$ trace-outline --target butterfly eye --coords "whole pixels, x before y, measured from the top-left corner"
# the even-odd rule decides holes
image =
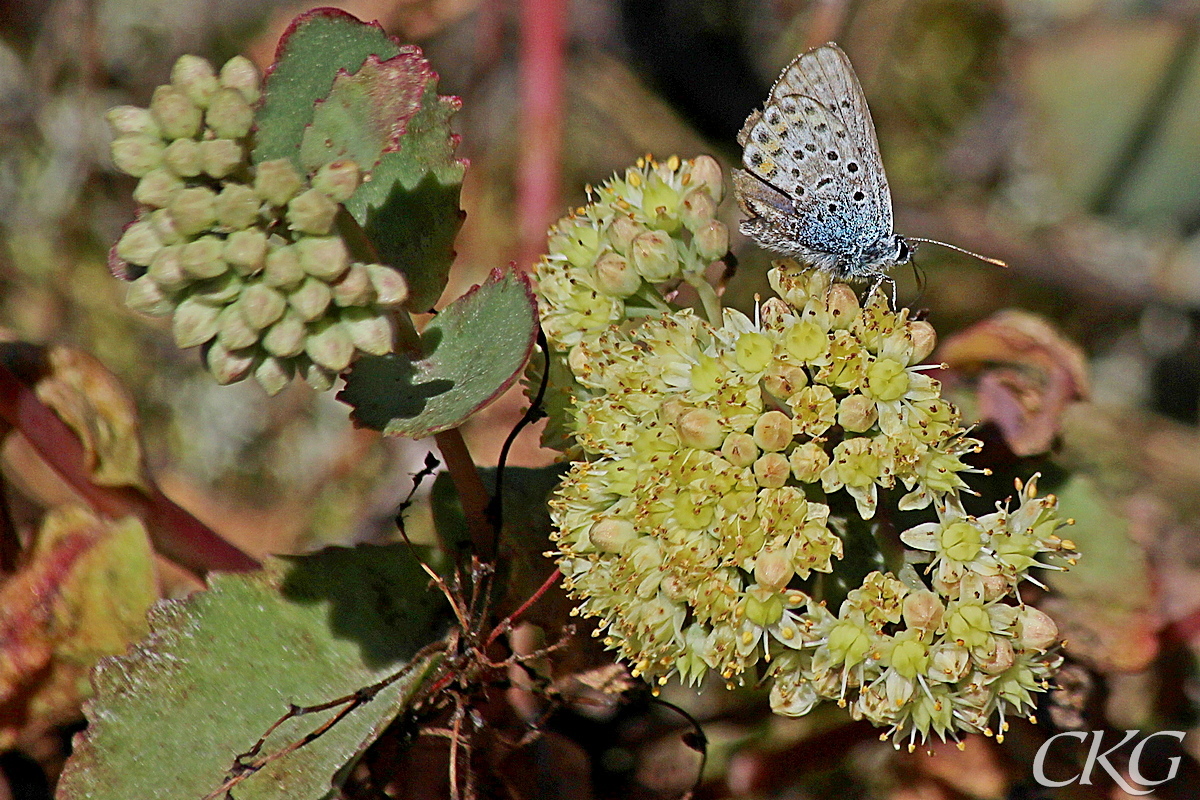
[[[898,263],[906,263],[911,253],[910,248],[905,240],[898,236],[897,239],[897,250],[896,259]]]

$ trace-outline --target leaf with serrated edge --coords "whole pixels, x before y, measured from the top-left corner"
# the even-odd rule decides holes
[[[59,783],[58,800],[146,800],[202,797],[221,785],[236,755],[246,750],[294,703],[304,705],[330,701],[396,672],[424,645],[434,639],[442,599],[425,590],[426,579],[404,545],[365,546],[327,549],[311,555],[271,560],[262,572],[245,575],[215,574],[207,591],[156,606],[150,617],[151,636],[127,655],[104,660],[93,674],[96,696],[86,707],[90,727],[76,737],[74,751]],[[239,785],[235,793],[239,800],[315,800],[329,795],[334,777],[383,731],[427,677],[432,661],[421,661],[405,676],[306,746],[275,761]],[[306,735],[336,711],[306,715],[287,722],[269,738],[263,752],[272,753]]]
[[[455,427],[504,392],[517,379],[534,346],[537,327],[536,305],[526,276],[513,270],[493,270],[489,279],[446,307],[430,322],[421,335],[423,357],[416,360],[402,354],[359,358],[346,376],[346,386],[337,397],[353,407],[352,418],[357,423],[389,434],[420,438]]]

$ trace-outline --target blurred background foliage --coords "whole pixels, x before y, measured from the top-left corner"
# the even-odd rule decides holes
[[[728,167],[739,160],[735,134],[783,66],[801,50],[835,38],[850,54],[870,100],[895,200],[898,232],[949,241],[1009,261],[1005,271],[932,245],[920,248],[919,273],[898,274],[900,302],[922,309],[947,344],[948,382],[965,408],[988,418],[983,438],[1071,481],[1058,484],[1085,557],[1079,573],[1051,602],[1077,657],[1103,677],[1107,718],[1117,727],[1192,726],[1190,674],[1200,601],[1200,437],[1196,432],[1200,376],[1200,12],[1193,3],[1146,0],[573,0],[566,8],[559,148],[530,134],[521,104],[522,65],[541,30],[516,0],[360,0],[341,7],[425,48],[446,93],[462,96],[460,155],[471,160],[462,197],[467,216],[447,297],[455,297],[495,267],[538,251],[521,230],[542,230],[595,184],[644,155],[712,153]],[[198,53],[218,63],[240,51],[265,67],[288,20],[311,5],[259,0],[9,0],[0,3],[0,324],[7,339],[86,350],[115,375],[135,405],[149,469],[167,494],[249,553],[291,552],[392,536],[391,517],[427,447],[351,429],[344,406],[297,383],[270,400],[251,382],[220,388],[201,370],[196,351],[177,351],[164,324],[124,309],[122,284],[107,271],[107,250],[133,215],[132,180],[111,167],[103,111],[122,102],[145,105],[179,53]],[[907,797],[898,787],[933,786],[923,797],[1018,797],[1000,759],[982,743],[932,762],[893,756],[889,747],[843,752],[835,740],[799,757],[791,745],[820,721],[769,719],[760,697],[739,713],[735,694],[685,699],[713,739],[712,773],[728,795]],[[603,766],[655,795],[690,782],[691,751],[663,743],[625,759],[614,749]],[[464,433],[478,461],[492,464],[524,400],[512,393],[471,421]],[[765,289],[768,256],[735,233],[733,247],[740,264],[725,300],[746,310]],[[548,164],[560,200],[544,218],[521,219],[518,168],[528,158]],[[3,449],[8,494],[38,499],[38,479],[23,471],[19,446]],[[51,768],[61,752],[30,734],[14,738],[27,755],[4,757],[11,776],[30,757]],[[555,458],[527,436],[511,463],[540,467]],[[161,591],[176,594],[195,585],[164,568]],[[993,316],[1007,307],[1034,312],[1041,320]],[[791,780],[804,756],[812,762],[804,783]],[[737,208],[725,203],[726,222],[736,231]]]

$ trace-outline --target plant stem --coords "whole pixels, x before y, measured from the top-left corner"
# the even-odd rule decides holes
[[[702,303],[704,314],[710,324],[716,327],[721,325],[722,317],[722,307],[714,289],[701,272],[689,272],[685,271],[683,275],[685,282],[694,287]]]

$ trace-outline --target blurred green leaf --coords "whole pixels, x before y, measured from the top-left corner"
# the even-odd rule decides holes
[[[360,358],[346,375],[346,386],[337,397],[353,407],[352,418],[359,424],[388,434],[420,438],[455,427],[504,392],[518,377],[533,348],[537,327],[536,304],[526,277],[514,271],[494,270],[489,280],[446,306],[421,333],[422,355],[418,360],[402,354]]]
[[[215,574],[207,591],[157,606],[150,616],[151,636],[128,655],[104,660],[93,675],[97,695],[88,708],[89,728],[76,739],[75,751],[61,779],[58,797],[64,800],[118,798],[200,798],[220,787],[236,755],[247,750],[292,704],[316,704],[339,698],[392,674],[435,636],[441,598],[427,591],[426,579],[404,545],[328,549],[311,555],[272,560],[262,572],[248,575]],[[236,797],[299,800],[327,797],[335,776],[385,729],[425,680],[433,661],[414,663],[412,671],[309,744],[273,762],[238,786]],[[291,719],[270,736],[262,753],[271,753],[301,738],[337,712],[333,710]]]

